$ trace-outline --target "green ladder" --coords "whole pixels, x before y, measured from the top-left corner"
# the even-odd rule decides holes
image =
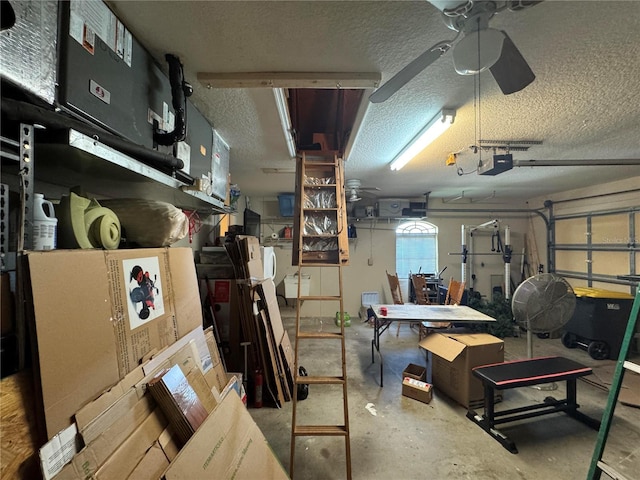
[[[632,338],[634,337],[636,325],[638,321],[640,306],[640,286],[638,286],[635,298],[623,340],[612,383],[605,411],[604,411],[602,420],[591,462],[589,471],[587,476],[587,480],[595,480],[600,479],[603,472],[614,479],[624,479],[625,477],[619,473],[609,465],[602,461],[602,457],[612,421],[614,410],[621,387],[624,376],[625,370],[631,370],[640,374],[640,365],[634,363],[627,360]]]

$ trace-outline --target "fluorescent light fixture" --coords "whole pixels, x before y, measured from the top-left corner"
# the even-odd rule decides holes
[[[292,127],[284,88],[274,88],[273,90],[278,114],[288,148],[289,154],[292,159],[296,157],[296,149],[292,133]]]
[[[449,128],[453,122],[455,117],[455,110],[447,110],[443,110],[426,125],[413,139],[410,143],[406,145],[390,164],[390,170],[399,170],[403,167],[419,153]]]

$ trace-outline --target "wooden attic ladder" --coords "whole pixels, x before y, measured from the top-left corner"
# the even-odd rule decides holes
[[[638,321],[640,306],[640,286],[638,286],[620,352],[609,393],[607,404],[602,419],[587,478],[589,480],[593,480],[600,479],[603,473],[616,480],[624,480],[626,477],[604,462],[602,459],[613,417],[616,404],[626,370],[630,370],[640,374],[640,365],[634,363],[627,360],[632,338],[634,338],[636,327]]]
[[[341,320],[339,332],[318,331],[312,332],[301,330],[300,313],[304,301],[329,302],[333,305],[338,304],[338,311],[343,313],[343,279],[342,268],[348,264],[348,242],[343,160],[334,152],[303,152],[297,160],[293,258],[293,265],[297,264],[298,284],[296,311],[295,365],[290,464],[289,475],[294,479],[294,465],[296,438],[307,436],[330,436],[343,437],[345,441],[346,478],[351,480],[350,431],[349,427],[345,338],[345,322]],[[342,422],[338,424],[299,424],[297,391],[300,384],[317,385],[339,385],[342,389]],[[299,376],[299,353],[304,350],[308,340],[333,342],[332,347],[336,347],[335,342],[340,342],[341,362],[341,373],[335,376],[321,375]],[[332,295],[307,295],[303,290],[303,275],[307,273],[330,276],[331,280],[325,280],[324,285],[332,285]],[[322,389],[313,389],[312,396],[323,395]]]

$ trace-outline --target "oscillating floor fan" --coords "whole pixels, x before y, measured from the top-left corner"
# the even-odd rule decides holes
[[[572,318],[576,305],[576,297],[570,284],[560,276],[554,274],[546,273],[536,275],[528,278],[518,286],[513,295],[512,302],[512,310],[516,323],[527,331],[527,358],[533,358],[533,334],[543,334],[555,331],[564,326]]]

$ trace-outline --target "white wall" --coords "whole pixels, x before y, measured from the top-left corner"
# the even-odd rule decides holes
[[[521,204],[444,204],[431,200],[428,220],[439,228],[439,268],[447,267],[442,276],[445,285],[451,276],[461,279],[461,225],[478,225],[495,218],[500,220],[500,232],[504,244],[504,226],[510,226],[513,253],[511,264],[511,278],[516,285],[521,279],[522,252],[525,244],[525,236],[533,225],[535,242],[544,271],[548,271],[547,244],[547,229],[542,219],[531,211],[536,209],[548,216],[543,204],[547,200],[552,200],[555,215],[640,206],[640,177],[529,200]],[[378,291],[382,302],[392,302],[385,271],[395,272],[395,229],[400,221],[381,219],[373,220],[364,219],[355,222],[358,238],[350,240],[350,265],[343,269],[344,309],[355,317],[360,309],[362,292]],[[271,232],[277,232],[286,225],[293,226],[293,219],[279,217],[277,197],[247,198],[243,196],[238,205],[240,212],[248,205],[263,216],[261,243],[275,246],[278,265],[276,283],[278,292],[284,294],[284,276],[297,272],[297,267],[291,264],[293,242],[282,240],[275,242],[270,239]],[[501,255],[470,255],[467,260],[476,276],[475,282],[467,277],[467,285],[485,296],[490,295],[493,278],[504,278],[504,262]],[[303,271],[311,275],[311,294],[337,294],[337,268],[308,268]],[[333,316],[339,307],[331,302],[304,302],[302,309],[302,316]],[[474,235],[472,251],[478,254],[491,252],[491,229]],[[207,219],[200,234],[195,237],[192,246],[196,251],[202,244],[215,240],[210,233],[218,218],[214,216]],[[231,219],[231,224],[242,223],[242,217],[240,213]],[[628,286],[601,286],[605,288],[627,291]],[[405,289],[405,300],[408,300],[408,281],[401,281]],[[456,209],[477,209],[477,212],[455,212]],[[186,239],[178,244],[185,246],[190,245]],[[289,305],[295,305],[295,299],[288,299]],[[505,210],[518,211],[506,214]]]
[[[513,252],[511,277],[516,283],[520,281],[520,263],[525,234],[528,226],[527,205],[502,204],[478,205],[464,204],[451,207],[433,202],[433,211],[427,220],[439,228],[439,268],[448,267],[442,275],[445,286],[452,276],[459,281],[461,277],[461,225],[478,225],[493,219],[500,220],[500,233],[504,246],[504,228],[509,224]],[[357,239],[350,239],[350,266],[343,268],[343,283],[344,309],[352,316],[356,316],[360,308],[362,292],[379,292],[381,302],[392,302],[385,271],[395,272],[395,229],[402,221],[382,219],[371,220],[364,219],[355,223],[357,231]],[[277,201],[273,198],[251,198],[250,207],[263,215],[262,244],[276,246],[277,268],[276,284],[279,292],[284,293],[284,276],[297,272],[297,266],[292,265],[292,242],[280,240],[274,243],[269,239],[271,232],[277,232],[285,225],[293,225],[293,219],[278,218]],[[492,274],[504,278],[504,262],[501,255],[468,256],[468,262],[473,262],[473,271],[477,277],[472,287],[483,295],[490,295]],[[311,294],[337,295],[337,268],[305,268],[303,272],[311,275]],[[304,302],[302,309],[302,316],[334,316],[339,307],[336,302]],[[491,230],[477,232],[474,238],[473,251],[479,253],[491,253]],[[462,213],[449,210],[454,208],[477,209],[477,213]],[[408,301],[408,280],[402,280],[405,291],[404,299]],[[503,213],[505,209],[521,209],[519,213]],[[448,212],[438,212],[442,207],[447,207]],[[290,305],[295,305],[295,299],[288,299]],[[469,277],[468,286],[472,283]]]

